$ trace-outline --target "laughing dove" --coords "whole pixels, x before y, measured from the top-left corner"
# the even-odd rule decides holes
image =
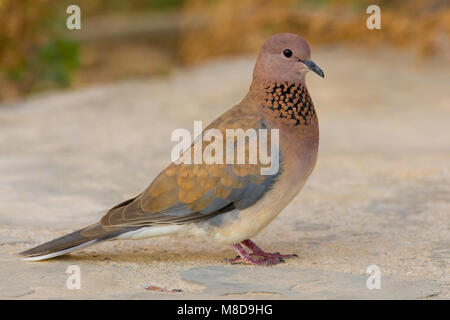
[[[126,239],[139,239],[165,235],[205,236],[222,243],[231,244],[240,256],[228,261],[233,263],[242,262],[253,264],[275,264],[295,255],[283,255],[276,253],[266,253],[249,239],[255,235],[272,221],[300,191],[314,168],[318,154],[319,132],[317,115],[305,83],[305,74],[311,70],[324,78],[324,73],[310,58],[310,47],[302,37],[294,34],[283,33],[274,35],[267,40],[260,51],[254,70],[250,90],[243,100],[211,123],[203,132],[201,138],[210,128],[224,134],[230,129],[255,130],[261,132],[276,130],[278,135],[267,134],[266,149],[271,151],[272,161],[279,161],[273,172],[264,172],[270,165],[260,160],[250,163],[250,143],[240,150],[239,142],[233,138],[231,148],[239,156],[245,154],[244,162],[223,160],[217,152],[221,161],[196,163],[192,164],[176,160],[157,176],[147,189],[137,196],[112,207],[99,222],[21,253],[29,261],[44,260],[68,253],[105,240]],[[201,139],[197,139],[181,156],[192,154]],[[205,152],[209,145],[202,140],[201,150]],[[223,158],[229,154],[229,149],[222,153]],[[244,246],[252,251],[247,252]]]

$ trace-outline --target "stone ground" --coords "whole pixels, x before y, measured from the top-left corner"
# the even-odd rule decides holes
[[[335,48],[322,48],[314,51],[314,60],[325,70],[326,79],[309,74],[310,90],[318,112],[321,128],[321,144],[317,167],[303,191],[274,221],[254,239],[265,249],[298,254],[299,258],[274,267],[230,266],[223,259],[236,256],[232,249],[200,240],[168,237],[136,241],[120,241],[104,243],[69,256],[42,262],[24,262],[16,255],[20,251],[97,221],[109,207],[140,192],[170,160],[171,130],[182,127],[192,130],[194,120],[203,120],[206,124],[239,100],[248,89],[254,56],[215,61],[194,69],[179,71],[168,79],[130,81],[87,89],[36,96],[18,104],[0,106],[0,299],[69,299],[92,298],[104,299],[163,298],[184,299],[191,298],[320,298],[450,299],[450,293],[450,73],[447,67],[434,62],[418,67],[404,54],[381,52],[372,54]],[[66,286],[68,265],[79,265],[81,272],[81,290],[69,290]],[[366,268],[375,263],[381,270],[381,290],[368,290]],[[150,286],[161,287],[163,291],[147,290]]]

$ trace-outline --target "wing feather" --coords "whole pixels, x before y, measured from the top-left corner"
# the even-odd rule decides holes
[[[249,152],[249,146],[247,142],[245,146],[246,158],[246,164],[225,164],[225,150],[223,164],[178,164],[172,163],[159,175],[143,193],[136,197],[114,207],[102,218],[101,223],[104,228],[129,227],[168,224],[183,224],[205,219],[236,209],[243,209],[250,206],[260,199],[274,184],[279,173],[272,175],[261,175],[262,164],[248,164]],[[225,137],[226,129],[254,129],[267,128],[261,116],[244,112],[244,108],[237,106],[218,118],[205,129],[215,128],[220,130]],[[239,150],[237,138],[234,142],[235,154]],[[190,152],[193,160],[194,143],[186,152]],[[203,152],[208,145],[203,141],[202,146]],[[199,143],[200,139],[197,139],[195,143]]]

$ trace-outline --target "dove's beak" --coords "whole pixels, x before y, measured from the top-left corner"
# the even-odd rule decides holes
[[[324,78],[324,73],[321,68],[316,65],[312,60],[305,60],[301,62],[309,69],[317,74],[323,78]]]

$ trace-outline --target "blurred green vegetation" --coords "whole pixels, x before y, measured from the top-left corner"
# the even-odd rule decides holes
[[[1,67],[0,82],[0,98],[7,99],[29,92],[36,83],[44,83],[48,81],[68,85],[68,73],[70,69],[69,65],[76,65],[77,53],[77,45],[59,38],[52,30],[55,12],[53,7],[48,7],[46,1],[39,0],[33,1],[22,1],[0,0],[0,19],[3,23],[0,32],[0,63]],[[64,51],[64,57],[60,58],[72,60],[67,62],[53,59],[60,51]]]
[[[137,12],[148,11],[164,12],[170,10],[179,9],[182,5],[183,0],[135,0],[131,1],[115,0],[81,0],[77,1],[69,0],[0,0],[0,20],[2,24],[0,31],[0,100],[9,100],[18,98],[29,93],[56,87],[70,87],[74,74],[81,65],[81,50],[84,44],[79,41],[66,30],[67,7],[72,4],[78,4],[82,9],[81,19],[83,24],[85,19],[108,14],[132,14]],[[71,31],[77,33],[83,31]]]
[[[31,64],[28,69],[31,70],[38,75],[41,80],[53,82],[65,87],[70,86],[70,75],[79,65],[79,47],[78,43],[64,40],[56,40],[52,39],[44,44],[37,52],[35,57],[33,57],[34,63]]]

